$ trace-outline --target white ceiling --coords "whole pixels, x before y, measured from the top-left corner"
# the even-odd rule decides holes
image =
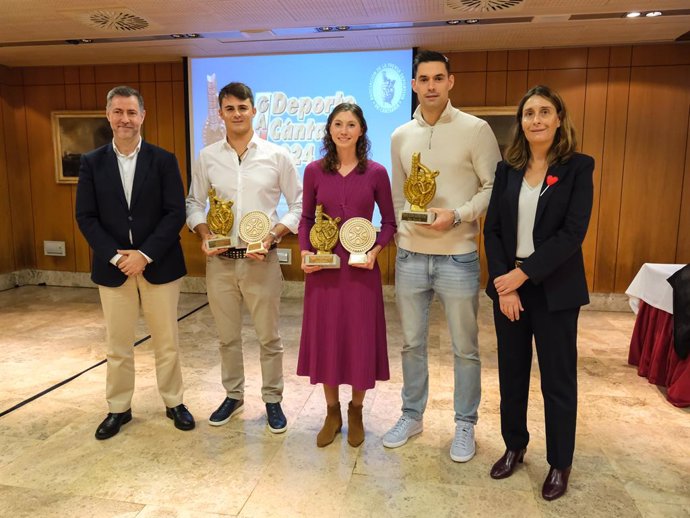
[[[531,48],[613,45],[672,42],[690,30],[690,0],[326,0],[112,0],[0,0],[0,64],[8,66],[67,65],[104,63],[176,61],[185,56],[203,56],[386,49],[420,47],[443,51],[496,50]],[[110,16],[121,12],[145,28],[134,30],[95,27],[90,17],[99,10]],[[633,10],[663,11],[663,16],[632,19],[604,16]],[[366,26],[360,30],[316,32],[318,26],[359,26]],[[477,24],[447,25],[445,20],[479,19]],[[197,39],[172,39],[171,34],[200,34]],[[95,40],[91,43],[68,44],[65,40],[83,40]],[[600,19],[570,19],[579,15],[592,15]],[[507,8],[492,10],[495,3],[504,4]]]

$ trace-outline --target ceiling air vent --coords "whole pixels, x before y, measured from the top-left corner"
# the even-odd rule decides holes
[[[89,13],[87,23],[91,26],[98,29],[111,31],[126,32],[137,31],[149,27],[149,22],[143,18],[131,12],[124,10],[111,11],[105,10],[98,10]]]
[[[449,10],[464,11],[474,11],[487,12],[498,11],[511,8],[522,4],[524,0],[446,0],[446,6]]]

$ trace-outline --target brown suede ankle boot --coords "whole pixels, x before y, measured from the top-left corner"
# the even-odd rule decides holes
[[[334,405],[327,407],[327,415],[322,428],[317,436],[317,447],[325,447],[333,442],[337,434],[341,431],[342,424],[341,407],[339,402]]]
[[[362,418],[362,412],[363,406],[354,406],[350,401],[348,408],[348,442],[351,446],[356,447],[360,445],[365,440],[365,435]]]

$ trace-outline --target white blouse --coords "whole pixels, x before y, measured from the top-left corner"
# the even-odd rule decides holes
[[[541,183],[534,187],[530,186],[527,181],[523,179],[519,195],[518,210],[517,243],[516,257],[524,259],[530,256],[534,251],[533,232],[536,214],[537,206],[542,185]]]

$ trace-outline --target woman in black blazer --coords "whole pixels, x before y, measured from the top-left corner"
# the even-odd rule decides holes
[[[518,462],[522,462],[529,439],[527,427],[527,410],[533,337],[536,344],[545,409],[547,456],[550,470],[542,488],[542,496],[549,501],[558,498],[566,492],[574,450],[577,406],[577,323],[580,307],[589,302],[581,245],[586,233],[592,208],[594,160],[590,157],[576,152],[575,132],[562,98],[546,86],[536,86],[527,92],[519,104],[515,135],[504,160],[498,166],[484,229],[485,245],[490,277],[486,292],[494,300],[494,316],[498,347],[501,425],[502,434],[507,450],[491,469],[491,478],[506,478],[512,474]]]

